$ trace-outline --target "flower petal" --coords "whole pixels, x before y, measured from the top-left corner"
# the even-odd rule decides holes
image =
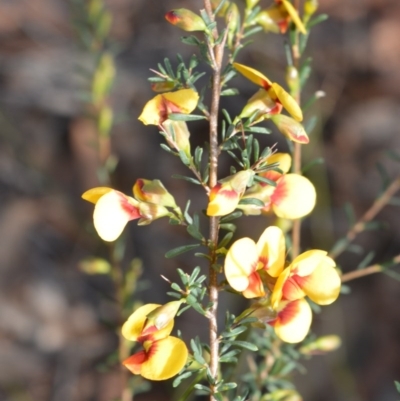
[[[306,336],[309,331],[312,320],[312,312],[309,305],[305,299],[302,299],[290,302],[284,301],[280,303],[279,307],[278,316],[276,320],[270,323],[274,327],[276,335],[282,340],[289,343],[297,343],[302,341]]]
[[[242,292],[242,295],[246,298],[250,299],[252,298],[261,297],[265,296],[264,286],[260,276],[257,272],[253,272],[248,278],[249,284],[247,288]]]
[[[184,89],[174,92],[168,92],[157,95],[152,99],[146,103],[142,112],[138,119],[146,125],[158,125],[165,121],[170,113],[178,113],[189,114],[194,110],[197,105],[199,97],[198,93],[192,89]]]
[[[272,82],[265,76],[260,72],[250,67],[237,63],[233,63],[234,68],[238,71],[245,77],[255,84],[267,89],[271,86]]]
[[[264,231],[257,243],[257,249],[259,256],[259,260],[265,264],[264,268],[270,276],[275,277],[279,276],[283,269],[285,261],[285,239],[282,231],[279,227],[271,226],[264,230]]]
[[[275,214],[279,217],[289,219],[297,219],[305,216],[313,210],[316,202],[316,193],[314,185],[305,177],[298,174],[286,174],[277,180],[277,185],[274,192],[271,197],[272,207]]]
[[[339,296],[341,284],[340,276],[335,268],[335,263],[330,257],[325,257],[319,264],[312,273],[312,274],[307,277],[303,285],[303,290],[311,300],[320,305],[328,305],[335,301]]]
[[[288,116],[281,114],[273,115],[269,117],[271,120],[277,127],[282,134],[289,139],[295,142],[303,144],[308,144],[309,140],[308,136],[303,126],[299,122],[292,118]]]
[[[138,341],[143,342],[149,340],[155,341],[167,337],[171,332],[173,328],[174,324],[173,320],[168,323],[165,327],[160,330],[156,330],[155,325],[153,330],[149,328],[146,332],[142,332],[147,319],[147,315],[162,305],[156,304],[147,304],[140,307],[132,313],[128,319],[122,327],[122,334],[127,340],[134,341]]]
[[[92,203],[96,204],[99,199],[104,195],[109,192],[113,191],[113,189],[112,188],[104,187],[97,187],[89,190],[88,190],[82,194],[82,198]]]
[[[282,3],[290,16],[293,22],[301,33],[305,35],[307,34],[307,33],[306,29],[299,16],[296,10],[290,2],[286,0],[282,0]]]
[[[96,204],[93,217],[96,230],[101,238],[105,241],[114,241],[119,237],[128,221],[141,217],[138,208],[138,202],[132,198],[125,195],[118,191],[112,190],[99,198]]]
[[[303,116],[302,111],[300,107],[294,98],[277,83],[271,83],[272,89],[278,99],[283,106],[295,120],[299,122],[303,120]]]
[[[148,359],[142,363],[140,374],[145,378],[151,380],[166,380],[176,375],[184,366],[187,360],[188,354],[187,348],[184,342],[178,338],[171,336],[157,341],[152,344],[148,351]]]
[[[121,363],[134,374],[140,374],[141,372],[142,364],[146,361],[148,356],[146,352],[143,350],[136,353],[128,358]]]
[[[279,304],[281,301],[283,297],[283,292],[284,286],[291,273],[289,266],[288,268],[285,268],[279,276],[274,286],[271,296],[271,304],[272,308],[277,309]]]
[[[210,195],[210,201],[207,208],[207,212],[206,212],[208,216],[223,216],[233,212],[236,208],[239,202],[240,198],[239,194],[228,185],[224,186],[220,183],[212,188]]]
[[[278,167],[284,174],[288,172],[290,169],[292,161],[292,159],[289,153],[281,153],[277,152],[268,157],[268,164],[270,164],[279,163]]]
[[[321,250],[310,250],[301,254],[295,258],[289,267],[293,273],[303,277],[311,274],[318,266],[321,262],[326,256],[328,252]]]
[[[254,272],[255,272],[258,259],[258,254],[256,245],[252,239],[248,238],[243,238],[234,242],[226,255],[224,267],[225,275],[231,287],[237,291],[241,292],[247,289],[249,285],[249,276]]]

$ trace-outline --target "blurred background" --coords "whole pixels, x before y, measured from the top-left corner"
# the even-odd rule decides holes
[[[99,184],[97,175],[98,161],[92,145],[96,134],[94,124],[87,116],[84,95],[90,87],[90,78],[81,71],[91,69],[90,57],[81,44],[73,23],[79,16],[79,7],[66,0],[0,0],[0,401],[109,401],[119,396],[119,377],[117,368],[103,369],[104,362],[116,348],[118,339],[111,328],[117,319],[112,282],[105,275],[89,275],[79,270],[79,261],[91,255],[104,256],[108,249],[94,233],[91,218],[93,207],[79,197],[84,191]],[[400,153],[400,2],[396,0],[320,0],[319,12],[329,14],[330,19],[314,29],[307,52],[312,59],[314,71],[305,91],[304,100],[318,89],[327,93],[307,117],[318,116],[318,122],[310,134],[311,142],[304,150],[304,163],[323,156],[325,163],[313,167],[307,174],[317,186],[319,198],[316,210],[303,224],[303,246],[329,249],[350,228],[345,205],[352,204],[357,218],[362,215],[382,191],[382,183],[400,176],[400,164],[388,155],[388,150]],[[136,178],[161,179],[182,207],[188,197],[192,198],[193,210],[204,208],[207,200],[202,191],[183,181],[171,179],[173,173],[186,173],[179,161],[161,149],[156,127],[145,127],[137,119],[145,102],[153,96],[148,81],[149,69],[168,56],[174,64],[177,51],[187,60],[195,48],[181,44],[182,32],[165,22],[164,14],[172,8],[186,7],[195,11],[202,7],[201,0],[107,0],[113,19],[111,40],[118,44],[117,73],[109,101],[117,118],[112,133],[112,152],[118,159],[113,186],[128,194]],[[393,382],[400,379],[400,285],[395,275],[379,274],[348,283],[352,294],[343,296],[314,319],[314,329],[319,335],[335,333],[342,337],[343,345],[338,351],[325,357],[316,357],[306,363],[309,374],[294,376],[305,401],[392,401],[398,398]],[[194,267],[192,258],[180,257],[165,261],[164,252],[187,241],[185,230],[160,220],[147,227],[138,227],[132,222],[126,232],[126,264],[134,257],[143,262],[143,281],[153,282],[135,295],[144,302],[165,302],[168,287],[159,274],[175,279],[175,267],[189,270]],[[379,227],[358,236],[351,250],[341,254],[337,261],[344,272],[354,270],[369,253],[369,263],[384,262],[400,253],[400,213],[396,205],[389,205],[378,215]],[[258,69],[275,81],[283,82],[285,62],[281,36],[260,34],[239,56],[238,61]],[[233,113],[239,112],[256,88],[237,77],[234,82],[241,92],[241,96],[224,99],[223,105]],[[185,314],[177,322],[186,339],[204,332],[205,323],[197,315]],[[263,217],[252,217],[241,222],[237,235],[257,238],[269,221]],[[140,400],[170,400],[168,385],[155,387],[152,393],[134,398]],[[207,137],[206,125],[193,124],[193,142],[200,145]],[[278,134],[262,138],[265,144],[278,143],[278,149],[288,149]],[[222,309],[235,300],[223,299]],[[227,165],[221,164],[221,174],[227,171]],[[267,7],[271,2],[261,0],[260,5]],[[238,312],[244,305],[232,305]]]

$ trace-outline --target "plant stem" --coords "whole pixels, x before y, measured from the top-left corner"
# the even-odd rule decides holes
[[[374,218],[391,199],[400,188],[400,177],[399,175],[387,188],[375,201],[372,205],[367,211],[351,228],[347,233],[345,237],[345,241],[340,242],[329,254],[330,257],[334,259],[336,258],[346,249],[350,242],[354,240],[358,234],[362,232],[365,228],[367,223],[374,219]]]
[[[219,362],[219,349],[217,320],[218,304],[218,288],[217,271],[214,267],[217,257],[215,250],[216,250],[218,242],[219,226],[219,218],[214,216],[210,218],[209,244],[210,248],[209,283],[209,298],[212,305],[208,313],[209,323],[210,349],[210,360],[209,367],[213,382],[210,386],[211,392],[210,397],[210,401],[214,401],[215,385],[213,384],[218,380]],[[209,159],[210,167],[209,186],[211,189],[217,184],[218,174],[217,175],[219,150],[218,145],[218,119],[221,84],[221,72],[224,49],[226,37],[222,42],[213,46],[209,45],[210,58],[212,61],[212,88],[210,114],[209,122],[210,128],[209,134],[210,152]],[[210,0],[204,0],[204,5],[207,13],[211,21],[215,19],[213,14]],[[212,34],[214,39],[218,38],[218,33],[217,28],[213,28]]]
[[[292,234],[292,260],[298,256],[300,252],[301,232],[301,219],[297,219],[293,221]],[[293,173],[297,174],[301,174],[301,144],[296,142],[294,143],[293,164]],[[293,64],[297,71],[299,70],[300,60],[301,56],[299,52],[299,33],[296,27],[295,37],[295,41],[292,45],[292,52]],[[293,96],[300,107],[301,101],[301,90],[300,85]],[[293,5],[297,12],[299,11],[299,0],[295,0]]]
[[[112,266],[112,277],[115,288],[118,312],[118,338],[119,342],[118,347],[118,360],[121,362],[125,360],[129,355],[129,347],[122,334],[120,328],[124,320],[125,292],[124,287],[125,287],[123,270],[116,254],[115,245],[112,243],[110,250],[110,258]],[[121,401],[133,401],[133,392],[128,383],[129,375],[129,371],[120,363],[119,370],[120,368],[121,390]]]
[[[356,270],[342,275],[341,279],[342,283],[350,281],[359,278],[372,274],[376,273],[381,272],[400,263],[400,254],[399,254],[389,261],[385,263],[379,264],[375,264],[360,270]]]

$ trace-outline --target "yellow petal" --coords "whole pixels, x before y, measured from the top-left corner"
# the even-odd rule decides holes
[[[264,230],[264,231],[257,243],[257,250],[260,258],[260,262],[264,262],[266,267],[265,269],[271,277],[278,277],[283,270],[285,259],[285,239],[281,229],[275,226],[271,226]]]
[[[296,121],[303,121],[303,116],[302,111],[295,99],[278,84],[276,83],[271,83],[272,89],[282,105]]]
[[[258,258],[257,248],[255,242],[249,238],[243,238],[234,242],[226,255],[224,269],[226,278],[231,287],[237,291],[242,292],[249,286],[249,277],[256,269]]]
[[[290,302],[284,301],[279,305],[278,314],[278,318],[272,324],[278,337],[282,340],[289,343],[296,343],[300,342],[305,338],[309,331],[312,320],[312,312],[310,307],[306,300],[302,299]]]
[[[279,304],[281,301],[283,297],[283,289],[285,284],[291,273],[291,271],[289,267],[284,269],[278,277],[278,278],[274,286],[271,297],[271,304],[272,308],[277,309]]]
[[[206,212],[208,216],[223,216],[228,214],[234,211],[238,205],[240,198],[239,194],[228,185],[217,184],[212,190],[210,194],[210,201],[207,208],[207,212]]]
[[[149,334],[143,333],[143,328],[147,319],[147,315],[162,305],[156,304],[147,304],[140,307],[132,313],[128,319],[122,327],[122,334],[127,340],[134,341],[140,341],[142,342],[149,339],[149,338],[153,341],[165,338],[170,334],[172,330],[174,325],[174,321],[172,320],[163,328],[160,330],[149,330]]]
[[[324,258],[326,258],[327,252],[322,250],[310,250],[301,254],[295,258],[289,267],[292,273],[296,274],[302,277],[308,276],[314,271]]]
[[[271,86],[272,82],[265,76],[260,72],[250,67],[237,63],[233,63],[234,68],[238,71],[244,76],[252,82],[266,89],[267,89]]]
[[[290,154],[286,153],[281,153],[277,152],[279,153],[275,153],[268,157],[268,164],[272,164],[279,163],[278,167],[283,173],[287,173],[290,169],[292,161]]]
[[[94,225],[99,236],[105,241],[114,241],[119,237],[128,221],[138,218],[140,215],[137,208],[137,202],[132,198],[126,196],[118,191],[112,190],[99,198],[96,204],[93,217]]]
[[[198,93],[192,89],[183,89],[175,92],[168,92],[155,96],[154,98],[147,102],[139,118],[145,125],[159,125],[168,118],[168,114],[173,113],[178,113],[189,114],[196,108],[199,97]]]
[[[291,3],[287,0],[282,0],[282,3],[290,16],[292,20],[300,32],[306,35],[307,33],[306,29],[299,16],[296,10]]]
[[[279,217],[289,219],[297,219],[308,215],[314,208],[316,201],[316,193],[315,188],[311,182],[305,177],[298,174],[286,174],[277,180],[277,185],[274,192],[271,197],[272,207],[275,214]]]
[[[335,267],[335,263],[330,257],[325,257],[317,266],[310,276],[308,276],[303,285],[303,290],[311,300],[320,305],[328,305],[335,301],[338,297],[340,292],[341,282],[339,275]]]
[[[271,120],[277,127],[282,134],[291,140],[298,143],[305,144],[309,143],[309,139],[307,134],[303,126],[299,122],[292,118],[288,116],[282,114],[270,115],[269,117]]]
[[[257,111],[258,113],[256,119],[260,118],[266,114],[275,114],[281,112],[282,106],[275,100],[273,100],[266,90],[261,88],[250,98],[240,114],[240,118],[247,118],[253,115]]]
[[[148,351],[148,359],[142,364],[140,373],[144,378],[157,381],[169,379],[179,373],[186,363],[188,355],[188,351],[184,342],[178,338],[171,336],[160,340],[153,343]]]
[[[113,190],[112,188],[104,187],[97,187],[89,190],[83,193],[82,196],[83,199],[95,204],[96,204],[100,197]]]

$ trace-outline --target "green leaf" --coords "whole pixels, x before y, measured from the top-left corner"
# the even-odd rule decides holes
[[[169,119],[175,121],[194,121],[207,119],[205,118],[207,117],[200,115],[186,114],[178,113],[172,113],[168,114],[168,116]]]
[[[226,224],[220,224],[220,229],[223,230],[234,232],[236,231],[236,226],[234,224],[230,224],[228,223]]]
[[[217,391],[221,392],[228,391],[237,387],[237,384],[234,382],[230,382],[228,383],[224,383],[221,385],[217,387]]]
[[[313,167],[317,165],[325,164],[323,163],[325,162],[324,159],[321,157],[313,160],[308,163],[303,167],[302,172],[303,175]]]
[[[179,156],[182,162],[185,166],[190,166],[190,161],[186,153],[182,150],[179,151]]]
[[[189,224],[192,224],[193,223],[193,219],[192,218],[189,214],[190,213],[188,213],[191,202],[189,199],[186,204],[184,212],[184,216],[186,220]]]
[[[243,212],[240,211],[236,211],[232,213],[222,217],[220,220],[221,223],[226,223],[226,222],[234,220],[238,218],[242,217],[243,213]]]
[[[187,232],[193,237],[201,241],[205,240],[204,239],[203,235],[200,232],[198,228],[193,224],[192,224],[187,227]]]
[[[226,109],[222,109],[222,113],[224,116],[227,122],[231,125],[232,125],[232,121],[228,112]]]
[[[257,126],[259,127],[253,126],[255,127],[246,127],[245,130],[247,132],[252,132],[262,134],[270,134],[271,132],[271,130],[264,127]]]
[[[192,36],[183,36],[185,37],[181,37],[182,44],[183,43],[188,45],[192,45],[197,46],[201,43],[199,39],[196,38],[198,37]]]
[[[399,392],[400,394],[400,382],[396,381],[395,382],[394,381],[397,392]]]
[[[251,351],[258,351],[258,347],[254,344],[246,341],[232,341],[232,345],[235,345],[240,347],[243,348],[247,349]]]
[[[220,96],[234,96],[239,94],[239,91],[235,88],[228,88],[230,89],[226,89],[222,91],[221,92]]]
[[[175,156],[179,156],[179,154],[178,153],[171,150],[170,147],[162,143],[160,145],[161,148],[169,153],[173,154]]]
[[[178,179],[182,179],[186,181],[190,182],[197,185],[201,185],[200,181],[199,181],[196,179],[191,177],[183,176],[178,174],[174,174],[173,176],[172,174],[172,178]]]
[[[209,388],[204,385],[200,384],[195,384],[194,387],[195,389],[200,390],[208,394],[211,394],[211,392],[210,388]]]
[[[175,378],[175,380],[173,382],[172,386],[175,388],[179,386],[183,380],[193,375],[194,372],[192,371],[185,371],[184,373]]]
[[[326,14],[321,14],[313,18],[309,21],[307,25],[307,29],[309,29],[316,25],[325,21],[330,17]]]
[[[234,234],[233,232],[228,232],[220,242],[217,247],[218,248],[222,248],[226,246],[231,240]]]
[[[200,246],[200,244],[192,244],[190,245],[186,245],[175,248],[167,252],[165,255],[166,258],[172,258],[178,255],[192,250]]]
[[[254,181],[262,182],[266,184],[270,185],[274,187],[276,187],[276,182],[261,176],[257,175],[256,175],[253,177]]]

